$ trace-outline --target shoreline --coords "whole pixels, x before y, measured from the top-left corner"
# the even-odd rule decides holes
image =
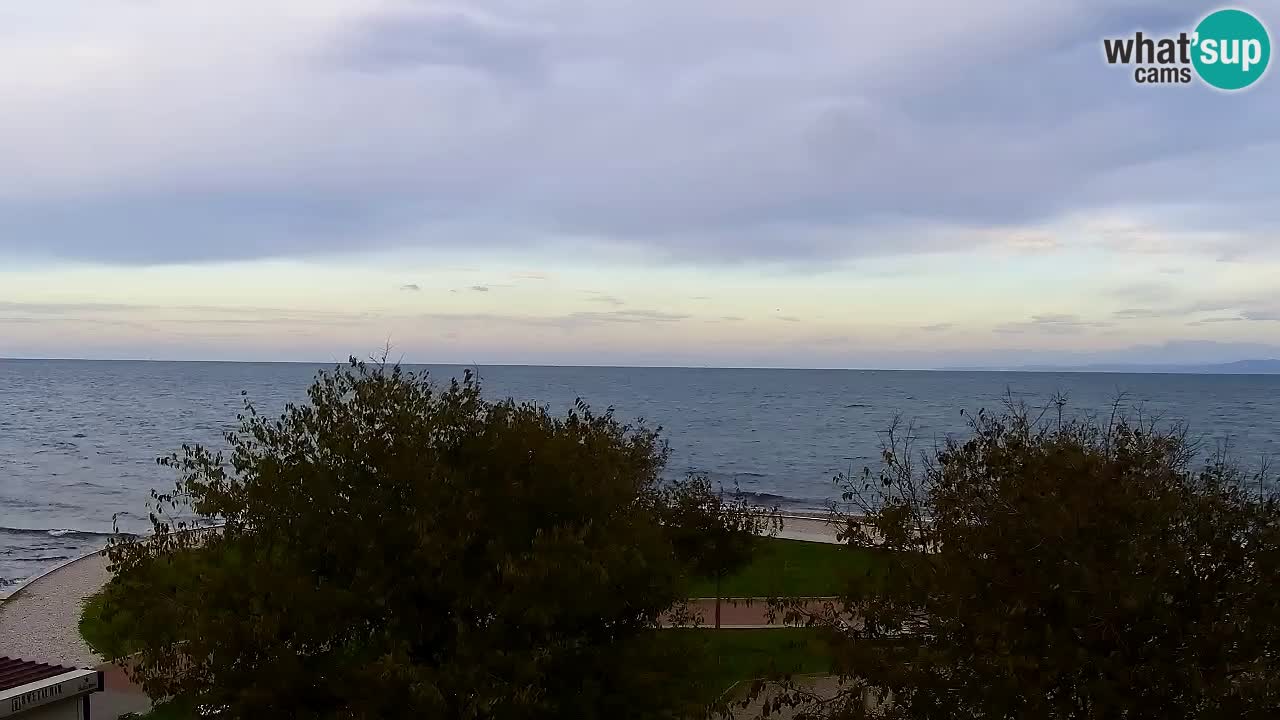
[[[831,544],[840,544],[836,536],[840,527],[832,523],[830,515],[804,514],[788,514],[784,513],[780,515],[783,525],[777,534],[777,538]]]
[[[0,602],[0,656],[21,657],[82,667],[98,666],[104,662],[88,645],[80,635],[79,624],[85,599],[104,588],[111,578],[104,547],[50,568],[26,581]],[[216,526],[192,529],[185,532],[205,532],[222,527]]]
[[[4,595],[0,595],[0,608],[4,607],[7,602],[17,599],[28,587],[69,566],[96,555],[101,555],[106,549],[105,542],[103,547],[59,562],[47,568],[43,569],[31,577],[25,578],[18,582],[12,591]]]
[[[79,623],[84,600],[107,584],[110,578],[105,555],[100,550],[64,563],[26,582],[0,604],[0,656],[18,657],[79,667],[95,667],[103,662],[80,636]]]
[[[86,599],[106,585],[110,578],[104,550],[100,549],[59,564],[28,580],[0,602],[0,656],[24,657],[76,666],[92,667],[103,663],[80,636],[79,625],[82,608]],[[837,528],[828,518],[815,514],[782,514],[783,527],[775,536],[784,539],[835,544]],[[217,528],[202,528],[206,531]]]
[[[780,512],[780,516],[789,527],[785,527],[777,536],[781,538],[817,542],[836,542],[834,536],[835,530],[826,523],[827,511],[797,507],[789,511]],[[7,590],[5,586],[0,586],[0,606],[22,593],[24,588],[70,564],[103,551],[113,534],[90,531],[69,530],[65,532],[89,535],[101,539],[96,548],[57,562],[49,566],[41,568],[33,575],[16,580]],[[146,537],[145,533],[120,533],[136,537]],[[50,532],[33,530],[28,532]]]

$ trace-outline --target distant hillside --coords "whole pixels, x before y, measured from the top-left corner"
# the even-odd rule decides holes
[[[963,367],[943,368],[949,370],[1019,371],[1034,372],[1075,372],[1213,374],[1280,374],[1280,359],[1249,359],[1229,363],[1209,364],[1096,364],[1071,366],[1035,365],[1007,367]]]

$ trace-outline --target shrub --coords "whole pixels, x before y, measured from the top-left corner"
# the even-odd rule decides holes
[[[229,456],[196,446],[164,460],[181,476],[173,492],[154,495],[153,538],[115,541],[109,551],[115,574],[110,603],[131,618],[137,665],[133,675],[151,696],[220,710],[224,717],[449,717],[454,718],[687,717],[694,712],[696,648],[653,629],[658,616],[682,598],[684,570],[660,521],[659,477],[667,453],[655,430],[629,427],[580,403],[563,418],[534,405],[486,401],[471,374],[442,388],[399,368],[355,363],[319,375],[304,406],[291,406],[275,421],[261,416],[248,403],[237,430],[226,435]],[[173,517],[225,522],[222,532],[200,539]]]
[[[844,518],[850,544],[897,552],[886,583],[873,590],[855,584],[844,595],[839,612],[814,619],[836,634],[835,663],[852,684],[817,710],[828,716],[860,717],[871,713],[863,698],[868,688],[892,695],[891,718],[1272,718],[1280,704],[1280,596],[1274,586],[1280,575],[1280,505],[1259,477],[1246,475],[1221,459],[1193,470],[1194,449],[1181,433],[1139,421],[1040,421],[1013,405],[1004,415],[971,417],[971,437],[951,441],[918,462],[912,455],[910,433],[891,432],[880,473],[839,479],[861,514]]]

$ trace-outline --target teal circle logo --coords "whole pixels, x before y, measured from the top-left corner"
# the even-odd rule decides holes
[[[1196,26],[1192,63],[1203,81],[1216,88],[1229,91],[1240,90],[1253,84],[1265,73],[1270,57],[1270,38],[1264,25],[1250,13],[1236,9],[1224,9],[1209,14]]]

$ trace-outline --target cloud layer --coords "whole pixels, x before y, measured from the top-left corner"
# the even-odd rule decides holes
[[[0,158],[0,354],[325,360],[392,340],[423,361],[930,367],[971,364],[1153,361],[1208,362],[1279,353],[1280,205],[1273,200],[1280,146],[1278,78],[1236,95],[1197,86],[1142,87],[1103,59],[1102,38],[1187,30],[1216,4],[1159,0],[1085,0],[853,3],[824,0],[615,1],[249,0],[47,0],[6,9],[0,28]]]
[[[1040,250],[1082,239],[1123,247],[1173,247],[1220,257],[1269,252],[1280,215],[1269,194],[1280,151],[1277,95],[1269,85],[1230,97],[1199,87],[1142,87],[1101,59],[1101,37],[1188,28],[1213,5],[1159,0],[853,4],[824,0],[774,2],[435,2],[331,0],[209,3],[54,0],[26,5],[0,32],[0,61],[14,70],[0,79],[7,128],[0,141],[0,255],[143,264],[311,255],[393,247],[540,248],[559,253],[616,248],[642,260],[719,264],[749,261],[798,262],[982,247],[994,242]]]

